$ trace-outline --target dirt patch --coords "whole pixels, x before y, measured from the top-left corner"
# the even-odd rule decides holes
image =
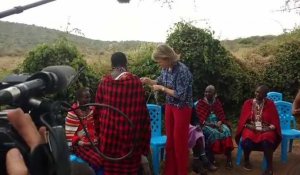
[[[250,171],[245,171],[242,167],[242,166],[237,166],[235,163],[237,152],[237,148],[235,148],[232,155],[233,155],[234,167],[232,170],[228,170],[225,168],[226,158],[224,155],[218,155],[216,156],[216,160],[218,164],[219,169],[215,172],[209,172],[209,175],[261,175],[263,172],[262,168],[263,154],[262,152],[252,152],[250,156],[250,160],[253,166],[253,170],[249,172]],[[276,149],[273,160],[274,172],[275,175],[300,175],[300,142],[299,140],[295,140],[293,145],[293,149],[292,152],[288,153],[288,162],[284,164],[280,162],[281,149],[281,145]],[[196,175],[196,173],[190,173],[190,175]],[[243,160],[241,164],[242,165],[243,164]]]

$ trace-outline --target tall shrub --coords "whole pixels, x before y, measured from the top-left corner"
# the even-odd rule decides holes
[[[33,73],[40,71],[44,68],[48,66],[57,65],[68,65],[72,67],[76,70],[78,70],[81,68],[85,68],[85,70],[79,77],[77,82],[70,87],[63,93],[59,93],[55,98],[61,98],[69,101],[73,100],[75,92],[78,88],[84,86],[91,87],[92,89],[96,89],[98,80],[97,76],[87,64],[82,55],[75,46],[65,39],[63,38],[52,44],[45,44],[37,46],[36,48],[29,52],[27,56],[21,66],[22,72]]]
[[[279,45],[274,55],[274,59],[268,66],[265,71],[264,75],[264,79],[268,84],[271,90],[283,92],[285,100],[292,101],[300,86],[300,76],[299,72],[300,62],[300,41],[294,40],[290,40],[286,42]]]
[[[221,46],[220,41],[213,38],[213,33],[208,30],[198,28],[189,23],[179,22],[173,28],[167,39],[167,43],[174,48],[176,52],[180,53],[181,57],[181,61],[185,63],[190,69],[193,75],[193,91],[195,100],[202,97],[206,86],[210,84],[215,85],[218,94],[224,103],[225,109],[231,115],[238,115],[243,101],[251,95],[253,87],[249,72],[239,65],[234,58],[225,48]]]

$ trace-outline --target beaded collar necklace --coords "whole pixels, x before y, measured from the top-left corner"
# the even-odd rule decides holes
[[[257,100],[255,99],[253,99],[252,109],[251,113],[251,117],[254,122],[257,121],[262,121],[262,112],[264,107],[265,99],[262,100],[261,104],[258,104]]]

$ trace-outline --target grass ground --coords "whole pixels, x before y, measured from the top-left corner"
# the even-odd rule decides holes
[[[0,58],[0,80],[6,76],[12,73],[12,69],[13,70],[17,68],[19,64],[21,64],[24,58],[23,57],[15,56],[3,56],[1,57]]]

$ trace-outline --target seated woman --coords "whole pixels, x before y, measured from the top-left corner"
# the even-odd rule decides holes
[[[214,163],[214,154],[225,154],[227,158],[226,168],[230,169],[233,167],[232,162],[231,153],[234,148],[233,145],[230,128],[226,124],[226,120],[222,105],[220,101],[216,97],[216,93],[214,85],[208,85],[205,90],[204,98],[199,100],[196,107],[197,114],[205,137],[206,145],[206,149],[208,150],[210,161]]]
[[[266,98],[268,90],[267,86],[261,85],[256,88],[255,95],[255,99],[250,99],[244,102],[239,120],[238,126],[236,134],[236,141],[237,145],[242,137],[242,141],[241,145],[244,151],[244,170],[251,170],[252,168],[249,160],[250,152],[254,150],[259,151],[263,151],[266,158],[267,164],[267,168],[263,175],[273,175],[273,167],[272,165],[273,153],[279,144],[281,140],[281,133],[279,116],[276,108],[274,102]]]
[[[75,154],[87,162],[94,170],[98,170],[101,166],[102,161],[100,156],[94,150],[86,134],[88,134],[92,142],[97,146],[97,140],[95,136],[95,130],[94,126],[93,111],[94,113],[93,107],[87,107],[85,108],[81,108],[74,111],[68,112],[65,125],[66,135],[67,140],[70,144]],[[90,102],[91,96],[88,88],[81,88],[76,92],[76,96],[77,102],[72,105],[72,108],[76,108],[80,105],[86,104]],[[84,128],[83,130],[83,126],[87,129],[88,133],[85,133]],[[80,123],[79,116],[84,124],[82,126],[81,121]]]
[[[198,126],[194,126],[190,124],[189,127],[189,138],[188,140],[189,148],[192,149],[193,153],[193,157],[192,168],[193,171],[200,174],[201,175],[207,175],[205,168],[209,170],[209,171],[213,171],[217,170],[217,167],[212,164],[207,158],[205,152],[205,141],[203,133],[199,125]]]

